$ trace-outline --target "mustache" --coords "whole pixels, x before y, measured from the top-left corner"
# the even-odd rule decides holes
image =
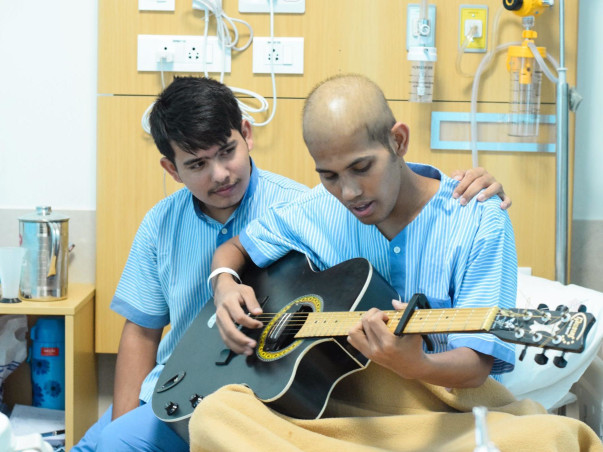
[[[226,188],[229,188],[237,184],[239,180],[231,182],[229,178],[227,181],[216,186],[210,190],[210,193],[215,193]]]

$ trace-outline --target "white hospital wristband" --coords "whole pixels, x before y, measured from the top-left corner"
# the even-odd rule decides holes
[[[215,269],[209,276],[207,281],[209,289],[213,294],[213,288],[211,283],[212,279],[220,274],[225,273],[231,274],[238,282],[240,284],[242,283],[241,279],[235,270],[225,267],[222,267]]]

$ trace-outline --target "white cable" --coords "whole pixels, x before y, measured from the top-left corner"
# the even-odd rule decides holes
[[[542,70],[550,81],[556,85],[558,80],[550,70],[541,55],[536,46],[533,42],[528,42],[528,46],[539,65]]]
[[[480,63],[475,75],[472,87],[471,108],[470,119],[472,162],[473,167],[478,167],[477,148],[477,122],[476,118],[477,104],[477,98],[479,83],[481,76],[481,74],[485,69],[494,55],[496,53],[513,45],[521,45],[521,42],[513,42],[502,44],[492,51],[488,53]]]
[[[274,67],[274,58],[271,58],[270,62],[271,72],[271,79],[273,95],[273,101],[272,110],[270,115],[268,119],[263,122],[259,123],[255,123],[253,119],[249,119],[251,123],[256,126],[264,126],[271,122],[275,115],[277,107],[277,100],[276,85]],[[269,0],[270,8],[270,43],[272,46],[274,39],[274,5],[272,0]],[[239,101],[242,111],[250,111],[247,105]],[[267,109],[268,103],[264,100]]]
[[[231,18],[224,13],[221,7],[210,0],[193,0],[193,5],[200,7],[205,9],[205,22],[204,37],[205,45],[207,46],[209,14],[213,14],[217,22],[217,33],[218,41],[223,51],[227,48],[239,51],[247,50],[253,39],[253,30],[250,24],[240,19]],[[277,103],[276,84],[273,62],[271,59],[271,74],[273,106],[270,116],[266,121],[258,123],[251,114],[262,113],[268,111],[270,107],[268,101],[261,95],[250,90],[231,86],[229,87],[235,94],[242,94],[250,97],[259,104],[259,107],[255,107],[238,98],[237,101],[243,117],[249,121],[253,126],[263,126],[271,122],[275,115]],[[250,37],[246,44],[240,48],[236,46],[239,36],[235,23],[241,23],[249,29]],[[270,12],[270,42],[272,43],[274,39],[274,0],[269,0]],[[223,63],[220,74],[220,82],[224,83],[224,76],[225,68]],[[230,38],[229,25],[234,35],[234,38]],[[209,77],[208,72],[204,70],[205,76]]]
[[[462,69],[461,65],[461,61],[466,49],[473,41],[473,39],[478,30],[476,25],[473,25],[466,36],[457,54],[455,65],[457,71],[461,76],[465,77],[470,78],[474,76],[474,74],[465,73]]]
[[[141,119],[141,127],[146,133],[151,134],[151,129],[149,120],[149,116],[152,109],[155,103],[156,102],[152,102],[147,108],[144,112]],[[161,78],[162,90],[165,89],[165,85],[163,65],[165,61],[162,57],[160,64],[160,72]]]
[[[213,14],[216,18],[216,27],[218,40],[224,43],[225,47],[233,49],[233,50],[242,51],[249,47],[253,39],[253,30],[250,24],[243,20],[230,17],[222,10],[220,1],[216,2],[211,0],[193,0],[193,6],[205,9],[207,15],[208,13]],[[236,47],[239,38],[239,34],[235,23],[241,23],[249,29],[250,35],[249,39],[243,47]],[[230,29],[235,36],[231,38],[230,33]]]
[[[477,109],[477,99],[480,77],[481,79],[481,74],[489,64],[495,54],[499,51],[513,44],[511,43],[502,45],[497,47],[497,36],[499,23],[501,15],[505,8],[501,6],[497,11],[494,19],[493,26],[491,46],[492,50],[488,51],[478,66],[474,78],[472,89],[470,119],[470,138],[472,158],[472,167],[478,167],[477,142],[477,123],[476,119]]]
[[[152,109],[154,105],[153,101],[147,108],[144,112],[141,119],[141,124],[142,128],[146,133],[151,134],[151,129],[149,120],[149,116]]]
[[[228,48],[238,51],[243,51],[248,48],[253,40],[253,30],[250,24],[240,19],[231,18],[223,12],[220,3],[210,0],[193,0],[193,6],[205,9],[204,22],[204,55],[207,51],[210,14],[214,15],[216,19],[217,38],[223,52]],[[252,114],[267,112],[270,108],[268,101],[261,95],[250,90],[228,86],[233,93],[250,97],[259,104],[258,108],[238,98],[236,99],[241,110],[242,116],[255,126],[264,126],[271,122],[276,113],[277,101],[276,83],[273,60],[271,58],[271,77],[273,106],[269,118],[262,122],[256,122]],[[245,46],[237,47],[239,33],[236,27],[236,23],[241,23],[249,29],[250,36]],[[145,110],[142,117],[141,124],[144,131],[150,134],[149,115],[154,103]],[[270,0],[270,43],[274,42],[274,0]],[[224,84],[225,62],[224,60],[220,73],[220,82]],[[207,63],[203,58],[203,70],[205,77],[209,77],[205,64]],[[162,90],[165,89],[163,69],[161,71]]]

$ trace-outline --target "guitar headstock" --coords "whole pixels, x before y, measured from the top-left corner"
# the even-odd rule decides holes
[[[540,348],[544,350],[550,349],[565,352],[581,353],[585,347],[585,341],[590,329],[595,322],[595,318],[582,306],[575,312],[570,312],[565,306],[558,306],[554,311],[548,310],[545,305],[540,305],[538,309],[500,309],[489,331],[504,341]],[[543,365],[549,360],[543,353],[535,356],[536,362]],[[559,367],[564,367],[564,361],[561,356],[560,360],[555,359],[555,364]]]

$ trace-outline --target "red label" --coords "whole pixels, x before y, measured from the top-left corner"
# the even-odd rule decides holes
[[[41,356],[59,356],[59,348],[57,347],[41,347]]]

